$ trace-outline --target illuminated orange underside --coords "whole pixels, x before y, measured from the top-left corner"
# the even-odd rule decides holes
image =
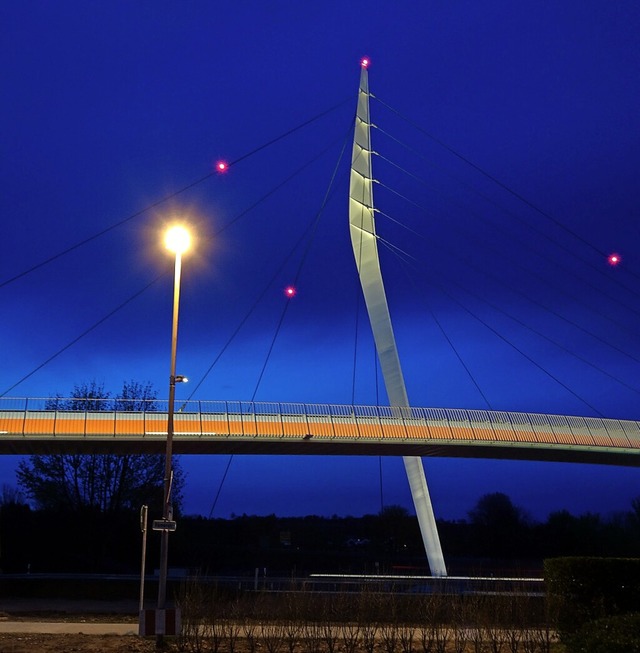
[[[368,423],[361,419],[356,423],[338,418],[324,418],[320,420],[274,416],[271,420],[253,416],[210,416],[191,414],[174,416],[174,436],[228,436],[317,438],[448,440],[536,443],[634,448],[640,448],[640,443],[607,435],[597,435],[593,436],[569,433],[490,428],[460,425],[406,424],[394,421]],[[41,415],[37,417],[0,417],[0,432],[13,435],[138,436],[161,437],[167,433],[167,416],[162,414],[157,415],[149,414],[133,418],[114,418],[113,414],[103,417],[93,414],[68,417]]]

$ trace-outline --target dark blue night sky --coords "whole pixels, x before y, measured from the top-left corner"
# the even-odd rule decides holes
[[[49,396],[94,379],[116,394],[126,380],[151,381],[163,399],[168,392],[171,298],[170,260],[160,246],[160,230],[175,216],[186,216],[197,229],[197,249],[185,258],[177,367],[193,381],[178,390],[179,398],[325,403],[385,403],[356,277],[347,223],[348,166],[361,56],[370,56],[375,186],[383,272],[411,403],[418,406],[480,408],[640,419],[640,232],[640,120],[640,6],[632,1],[504,2],[257,2],[104,2],[11,0],[0,5],[3,104],[0,108],[3,237],[0,264],[0,392],[10,397]],[[636,469],[564,464],[428,459],[425,465],[437,517],[462,518],[484,492],[503,491],[537,519],[564,507],[576,513],[624,511],[640,492]],[[381,502],[379,458],[235,457],[213,514],[360,514],[378,512]],[[209,515],[229,457],[185,457],[187,512]],[[382,501],[412,508],[401,459],[382,460]],[[1,482],[15,485],[15,457],[0,459]],[[282,290],[294,282],[298,295],[287,301]],[[86,335],[40,369],[34,370],[87,331]],[[219,159],[232,164],[224,175],[214,171]],[[606,261],[612,251],[623,259],[616,267]]]

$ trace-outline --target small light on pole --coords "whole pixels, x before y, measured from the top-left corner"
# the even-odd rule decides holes
[[[176,364],[179,308],[182,254],[189,249],[191,242],[191,237],[188,230],[179,224],[168,229],[165,233],[164,242],[166,248],[175,254],[175,265],[171,349],[167,431],[162,522],[167,526],[161,530],[161,539],[160,562],[157,611],[164,611],[166,607],[166,592],[168,569],[168,537],[170,530],[169,525],[172,519],[171,491],[172,481],[172,446],[174,431],[175,383],[187,381],[186,376],[176,375]],[[165,633],[157,633],[160,640]]]

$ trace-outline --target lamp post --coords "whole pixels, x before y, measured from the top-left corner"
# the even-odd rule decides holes
[[[168,546],[169,526],[172,519],[171,490],[173,473],[172,468],[172,449],[174,430],[175,383],[184,381],[185,377],[176,377],[176,364],[179,308],[182,255],[189,247],[191,239],[188,231],[183,226],[173,226],[166,232],[164,240],[165,246],[175,254],[175,262],[171,351],[168,410],[167,434],[165,460],[163,518],[164,526],[161,530],[160,565],[159,576],[158,601],[157,606],[158,611],[164,611],[166,607],[166,594],[168,563]],[[162,627],[162,633],[158,633],[160,637],[165,633]]]

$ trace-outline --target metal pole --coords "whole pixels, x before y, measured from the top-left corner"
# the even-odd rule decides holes
[[[148,506],[144,504],[141,508],[140,517],[140,525],[142,533],[142,549],[141,572],[139,603],[139,614],[143,613],[144,605],[144,586],[146,562],[147,525],[148,513]]]
[[[163,519],[166,523],[172,518],[171,495],[172,467],[172,444],[174,432],[174,414],[177,346],[181,267],[181,254],[176,251],[175,263],[172,329],[169,394],[167,432],[165,463]],[[164,610],[166,606],[166,594],[168,563],[168,543],[169,529],[162,529],[161,534],[160,565],[157,610]],[[159,639],[162,640],[162,634],[158,634]]]

